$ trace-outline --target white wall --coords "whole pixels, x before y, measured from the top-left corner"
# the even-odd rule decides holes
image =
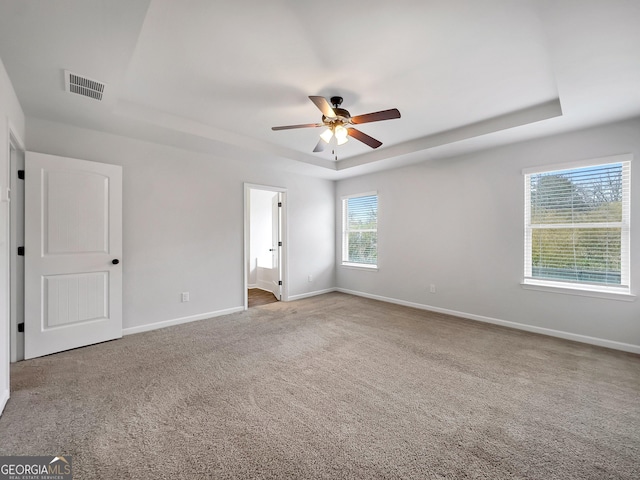
[[[229,160],[51,122],[29,118],[27,150],[123,165],[123,272],[124,276],[123,319],[125,329],[136,332],[145,326],[242,308],[244,304],[243,226],[244,222],[244,182],[287,188],[289,249],[288,294],[293,297],[334,287],[335,236],[333,202],[335,191],[334,182],[301,176],[271,169],[258,162]],[[180,293],[189,291],[191,300],[181,304]],[[306,282],[310,273],[316,281]]]
[[[335,274],[339,288],[435,309],[457,312],[469,317],[491,321],[520,323],[522,328],[640,352],[640,300],[631,302],[525,290],[520,285],[523,275],[524,183],[521,170],[526,167],[566,162],[630,152],[635,156],[632,166],[632,193],[631,270],[632,292],[638,296],[640,280],[640,120],[634,120],[457,157],[426,162],[418,165],[339,181],[336,190],[336,262],[340,259],[340,221],[339,200],[341,195],[377,190],[379,195],[379,271],[361,271],[338,266]],[[429,284],[436,284],[436,294],[429,293]]]
[[[9,397],[9,241],[9,204],[7,200],[7,190],[9,186],[9,155],[10,131],[22,141],[25,137],[25,122],[24,115],[1,60],[0,61],[0,413]]]

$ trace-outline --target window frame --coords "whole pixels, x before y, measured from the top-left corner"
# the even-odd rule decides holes
[[[342,217],[341,242],[342,249],[341,256],[341,266],[349,268],[377,271],[378,269],[379,258],[377,258],[376,264],[361,263],[349,261],[349,241],[348,243],[349,233],[356,230],[348,230],[348,199],[375,196],[377,208],[376,213],[376,229],[372,229],[358,230],[356,231],[369,232],[375,231],[377,240],[379,213],[379,196],[377,191],[369,191],[367,192],[345,195],[341,196],[341,213]],[[376,240],[376,256],[378,253],[378,244]]]
[[[523,288],[578,295],[629,300],[634,300],[635,296],[631,294],[630,269],[631,265],[630,260],[630,188],[631,184],[630,167],[633,158],[633,154],[624,154],[579,161],[522,169],[524,180],[524,264],[523,278],[521,284]],[[623,185],[622,218],[620,222],[615,222],[604,225],[620,228],[621,236],[621,285],[612,285],[584,283],[554,279],[536,278],[532,276],[532,237],[534,228],[531,223],[531,184],[530,179],[531,175],[600,166],[621,162],[623,171]],[[575,225],[585,225],[581,228],[587,228],[589,224],[576,223]],[[558,228],[557,224],[549,228]]]

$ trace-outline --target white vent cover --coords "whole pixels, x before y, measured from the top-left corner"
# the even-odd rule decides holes
[[[81,95],[100,101],[102,100],[104,91],[106,85],[103,83],[69,71],[65,69],[65,89],[67,92],[74,93]]]

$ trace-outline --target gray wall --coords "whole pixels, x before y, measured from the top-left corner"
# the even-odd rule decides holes
[[[287,188],[288,217],[288,292],[290,297],[333,288],[335,281],[334,182],[306,177],[266,168],[260,162],[229,160],[42,120],[27,119],[27,150],[123,165],[123,272],[124,276],[123,321],[125,330],[197,316],[204,316],[242,307],[244,303],[244,236],[244,182]],[[190,291],[190,303],[181,303],[180,292]],[[307,282],[308,275],[313,275],[314,282]]]
[[[640,270],[640,204],[640,174],[636,171],[640,142],[640,119],[476,153],[334,182],[310,178],[268,168],[258,162],[223,159],[42,120],[27,119],[27,148],[34,151],[122,165],[124,169],[124,325],[129,331],[243,306],[243,182],[288,188],[289,297],[299,297],[334,288],[412,305],[455,313],[472,318],[640,352],[640,303],[526,290],[520,286],[523,270],[523,168],[631,152],[637,157],[632,164],[632,197],[631,264],[632,292],[637,295]],[[379,271],[363,271],[334,266],[340,260],[340,195],[378,190],[379,194]],[[24,139],[25,119],[5,72],[0,63],[0,194],[6,195],[8,168],[8,124]],[[0,211],[0,329],[8,333],[8,202],[2,201]],[[8,396],[8,337],[0,342],[0,409]],[[181,291],[191,292],[190,303],[180,303]],[[429,294],[429,284],[435,284],[438,292]]]
[[[524,186],[522,168],[562,163],[623,153],[633,153],[636,160],[632,162],[631,274],[632,292],[637,295],[640,279],[640,120],[633,120],[452,158],[430,161],[414,166],[338,181],[336,191],[336,262],[340,261],[340,221],[339,200],[342,195],[377,190],[379,195],[379,271],[363,271],[336,266],[337,286],[342,289],[438,310],[453,312],[469,317],[523,328],[640,352],[640,301],[625,301],[525,290],[519,285],[523,278]],[[436,294],[429,293],[429,284],[436,284]]]

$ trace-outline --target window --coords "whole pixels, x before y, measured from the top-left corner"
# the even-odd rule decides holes
[[[556,169],[536,172],[525,171],[525,284],[567,287],[588,290],[629,294],[630,170],[631,155],[621,155]]]
[[[378,197],[375,192],[344,197],[342,199],[343,223],[342,264],[347,265],[373,268],[377,267],[377,217]]]

